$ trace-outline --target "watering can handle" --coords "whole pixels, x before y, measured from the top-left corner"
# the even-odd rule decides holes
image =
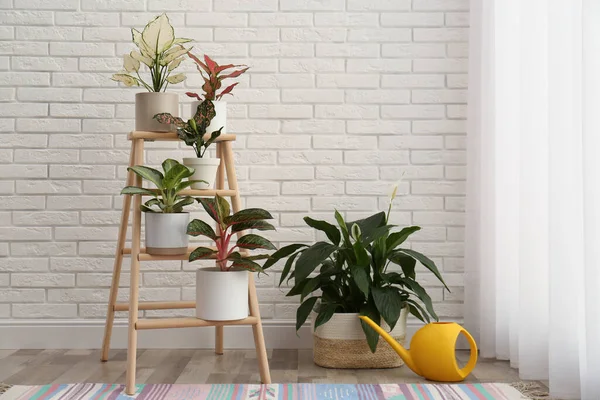
[[[470,357],[468,362],[465,367],[460,370],[461,374],[465,377],[471,373],[475,366],[477,362],[478,354],[478,350],[477,345],[474,339],[467,331],[463,329],[460,333],[462,333],[467,339],[470,345]]]

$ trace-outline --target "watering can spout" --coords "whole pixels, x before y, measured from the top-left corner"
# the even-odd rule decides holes
[[[419,369],[416,365],[409,351],[407,350],[401,345],[391,336],[383,329],[369,318],[365,316],[360,316],[361,321],[362,320],[375,330],[392,348],[402,359],[410,369],[419,375],[422,375]]]

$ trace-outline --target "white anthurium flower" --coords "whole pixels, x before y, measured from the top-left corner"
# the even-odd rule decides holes
[[[140,66],[140,61],[134,58],[129,54],[125,55],[124,56],[124,69],[128,72],[136,72],[139,70]]]
[[[160,54],[166,51],[172,46],[175,39],[174,34],[174,28],[172,27],[166,14],[163,13],[148,23],[142,32],[142,40],[148,48],[152,50],[155,54]]]
[[[185,80],[186,78],[186,77],[183,73],[179,73],[179,74],[172,75],[167,78],[167,81],[172,84],[176,84],[181,82]]]
[[[130,54],[131,57],[136,60],[143,63],[149,67],[151,67],[154,65],[154,61],[152,58],[142,55],[140,52],[136,51],[132,51]]]
[[[184,58],[182,57],[181,57],[173,60],[173,61],[168,64],[168,71],[170,72],[175,69],[180,65]]]
[[[191,50],[191,48],[187,49],[186,49],[182,47],[173,52],[172,49],[166,53],[165,52],[165,57],[160,60],[160,65],[164,66],[170,63],[175,59],[185,54]]]
[[[111,79],[114,81],[120,82],[124,83],[127,87],[138,86],[139,86],[139,83],[137,79],[127,74],[123,73],[118,73],[113,75]]]

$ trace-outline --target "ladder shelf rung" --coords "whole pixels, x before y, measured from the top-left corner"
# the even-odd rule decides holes
[[[143,139],[146,141],[178,141],[180,140],[175,132],[159,132],[137,131],[133,131],[128,134],[128,140]],[[236,141],[236,134],[225,134],[223,133],[217,138],[215,142]],[[210,134],[205,134],[205,140],[210,139]]]
[[[256,325],[258,322],[258,318],[249,315],[248,317],[240,320],[226,321],[209,321],[191,317],[173,318],[141,319],[137,320],[135,328],[138,330],[151,329],[182,328],[219,326],[238,325]]]
[[[224,197],[224,196],[228,197],[237,196],[237,190],[219,189],[187,189],[180,192],[179,191],[179,195],[186,196],[200,196],[211,197],[217,194],[220,196]],[[158,189],[148,189],[154,192],[158,192]],[[142,196],[150,196],[149,194]]]
[[[191,252],[201,245],[196,246],[189,246],[186,254],[174,255],[156,255],[148,254],[145,248],[141,248],[138,257],[138,261],[166,261],[173,260],[177,261],[181,260],[185,261],[189,260],[189,256]],[[122,252],[123,255],[131,255],[131,248],[124,248]],[[247,250],[243,250],[239,253],[244,256],[250,255]],[[207,257],[206,259],[216,259],[216,255],[211,257]],[[214,249],[214,247],[210,247]]]
[[[158,310],[181,309],[192,309],[196,307],[196,301],[179,301],[175,302],[138,302],[138,310]],[[117,303],[113,306],[115,311],[129,311],[129,303]]]

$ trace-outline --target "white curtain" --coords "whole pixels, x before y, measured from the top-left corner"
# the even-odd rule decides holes
[[[469,111],[465,318],[467,326],[478,338],[482,356],[508,360],[519,372],[522,379],[549,380],[551,394],[557,398],[600,400],[600,0],[471,0]]]

